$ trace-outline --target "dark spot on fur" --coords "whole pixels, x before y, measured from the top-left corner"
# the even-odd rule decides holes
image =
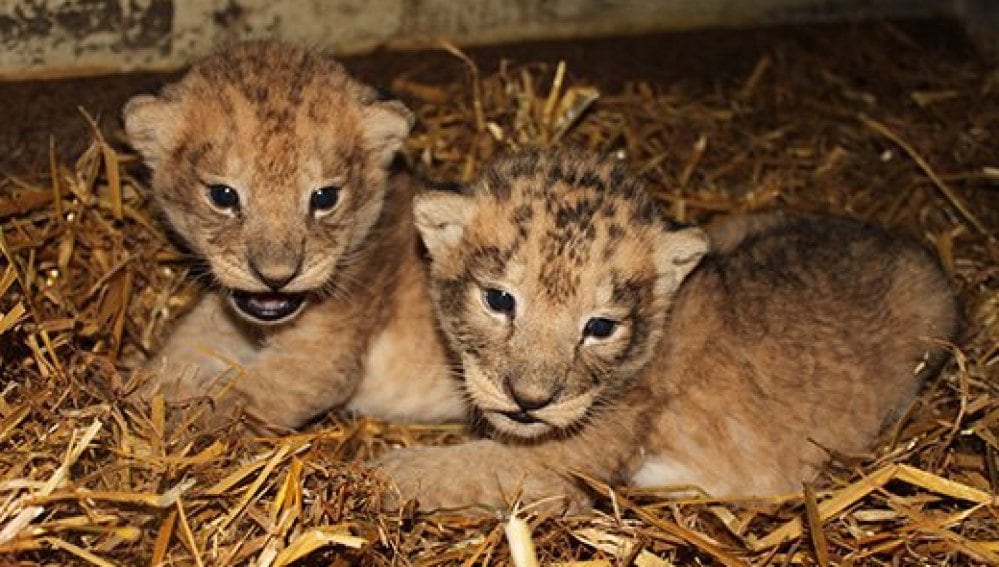
[[[624,236],[625,232],[623,228],[620,224],[616,223],[611,223],[607,228],[607,232],[609,240],[619,240]]]
[[[597,191],[601,193],[606,192],[606,187],[601,177],[596,172],[588,171],[582,175],[579,180],[579,184],[588,187],[592,187]]]
[[[270,124],[270,127],[275,129],[290,129],[292,116],[291,108],[261,108],[262,120]]]
[[[529,230],[530,222],[533,216],[533,208],[529,205],[521,205],[515,209],[511,217],[511,223],[517,227],[518,237],[522,240],[526,240],[529,235]]]
[[[510,180],[491,167],[487,172],[484,179],[485,186],[488,192],[501,202],[509,199],[512,191],[511,187]]]
[[[570,222],[574,222],[577,218],[576,210],[574,208],[566,207],[561,207],[556,211],[555,226],[560,229],[565,229]]]
[[[641,200],[640,204],[638,205],[632,218],[640,224],[644,226],[650,225],[657,221],[661,218],[661,214],[660,209],[656,203],[650,199],[646,198]]]
[[[537,170],[540,158],[537,151],[531,151],[520,154],[509,163],[508,169],[505,173],[512,179],[530,176],[533,176]]]
[[[618,243],[617,241],[610,241],[606,242],[601,254],[603,261],[606,262],[610,260],[617,251]]]
[[[221,107],[221,113],[226,116],[230,118],[234,117],[235,111],[235,105],[233,101],[227,96],[225,97],[220,97],[218,101]]]
[[[260,85],[243,85],[243,93],[247,100],[255,104],[260,104],[269,99],[270,91],[266,84]]]
[[[612,274],[612,301],[617,304],[634,306],[642,303],[647,290],[650,284],[633,278],[628,278],[621,280],[617,274]]]
[[[192,145],[189,141],[182,141],[180,145],[174,150],[174,160],[181,162],[185,162],[197,168],[202,168],[206,166],[211,166],[206,158],[215,150],[215,144],[209,140],[202,140]]]
[[[580,185],[579,184],[580,173],[579,166],[574,160],[568,160],[562,165],[564,180],[567,184],[574,186]]]
[[[476,249],[468,255],[467,265],[470,270],[475,273],[497,278],[502,276],[506,270],[506,265],[519,248],[520,240],[506,249],[502,249],[496,246],[483,246]]]
[[[307,107],[307,114],[310,120],[314,122],[319,122],[323,121],[323,116],[326,109],[325,101],[311,100]]]
[[[455,333],[462,347],[463,354],[477,359],[481,358],[482,348],[475,341],[467,340],[461,340],[462,335],[459,333]]]
[[[627,173],[622,167],[616,166],[612,168],[610,175],[610,180],[612,187],[619,188],[624,182],[629,177]]]
[[[189,160],[193,163],[200,163],[206,156],[210,152],[214,149],[214,144],[210,141],[202,141],[195,146],[191,151],[189,155]]]
[[[533,217],[533,208],[528,204],[524,204],[515,209],[512,216],[512,222],[519,225],[529,222]]]
[[[555,214],[555,226],[559,229],[566,229],[571,225],[585,225],[591,223],[594,212],[593,204],[589,200],[584,198],[579,200],[575,205],[564,205],[558,208]]]
[[[548,170],[546,174],[546,181],[548,185],[553,185],[557,183],[561,182],[565,179],[563,170],[560,164],[554,163]]]
[[[639,349],[648,346],[647,344],[651,330],[650,325],[650,321],[644,313],[647,309],[644,305],[636,304],[631,310],[629,315],[630,329],[631,330],[627,344],[625,348],[621,350],[615,358],[615,362],[620,364],[634,357]]]
[[[190,152],[189,141],[183,138],[178,145],[173,149],[172,154],[172,160],[175,162],[180,162],[185,160]]]
[[[470,278],[465,276],[457,278],[440,280],[436,282],[439,308],[441,312],[446,313],[462,314],[464,310],[464,296],[468,285],[470,285]]]
[[[559,304],[563,303],[572,297],[578,289],[580,281],[580,276],[577,270],[568,269],[559,263],[549,263],[540,273],[540,282],[547,296],[554,302]]]

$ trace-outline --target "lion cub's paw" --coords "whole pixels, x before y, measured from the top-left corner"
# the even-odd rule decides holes
[[[454,510],[469,513],[485,513],[508,511],[519,501],[521,508],[529,506],[532,511],[556,514],[575,513],[588,509],[591,503],[589,497],[570,481],[551,471],[526,469],[513,462],[482,460],[481,450],[477,443],[467,445],[447,447],[427,447],[400,449],[387,454],[371,463],[377,475],[388,483],[389,488],[382,498],[382,508],[387,511],[399,511],[407,502],[416,501],[417,510],[428,512],[442,510]]]

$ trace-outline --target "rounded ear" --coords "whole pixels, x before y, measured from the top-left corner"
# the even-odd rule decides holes
[[[397,100],[379,100],[364,106],[362,110],[362,120],[363,134],[367,147],[378,155],[383,166],[390,163],[394,155],[401,147],[415,122],[415,118],[412,112],[401,102]]]
[[[659,276],[659,286],[661,291],[671,293],[676,290],[708,251],[709,247],[709,240],[705,232],[697,227],[690,227],[679,230],[664,231],[658,239],[655,252],[655,259]]]
[[[130,99],[124,107],[122,112],[125,130],[131,144],[142,156],[148,166],[152,169],[156,168],[164,155],[175,133],[178,121],[176,112],[172,105],[152,95],[139,95]]]
[[[474,206],[471,198],[456,193],[446,192],[429,192],[418,195],[415,199],[414,206],[415,224],[432,258],[436,260],[453,251],[461,241],[466,228],[474,213]]]

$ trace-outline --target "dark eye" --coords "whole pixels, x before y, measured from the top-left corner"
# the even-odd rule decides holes
[[[510,293],[498,289],[490,288],[483,291],[483,295],[485,303],[492,311],[507,315],[512,315],[515,309],[516,303],[515,299]]]
[[[340,189],[334,186],[328,186],[314,190],[311,195],[310,200],[310,208],[312,212],[326,212],[332,210],[338,202]]]
[[[218,184],[208,186],[208,193],[209,197],[213,204],[220,209],[227,210],[236,209],[239,205],[239,196],[236,190],[226,185]]]
[[[618,322],[604,318],[596,317],[588,320],[583,331],[584,337],[592,337],[600,339],[606,338],[612,335],[617,328]]]

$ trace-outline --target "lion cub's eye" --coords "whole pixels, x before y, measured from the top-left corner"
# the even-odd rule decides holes
[[[208,187],[208,196],[214,206],[224,211],[232,211],[238,208],[239,204],[239,196],[236,190],[229,186],[222,184],[213,184]]]
[[[516,302],[512,294],[502,290],[493,288],[488,288],[483,291],[483,299],[488,308],[494,312],[508,316],[512,316],[515,310]]]
[[[599,339],[607,338],[611,336],[618,326],[618,322],[606,318],[598,317],[588,319],[584,327],[583,333],[585,337],[591,337]]]
[[[310,197],[310,210],[314,213],[324,213],[330,211],[338,204],[340,188],[335,186],[326,186],[313,191]]]

